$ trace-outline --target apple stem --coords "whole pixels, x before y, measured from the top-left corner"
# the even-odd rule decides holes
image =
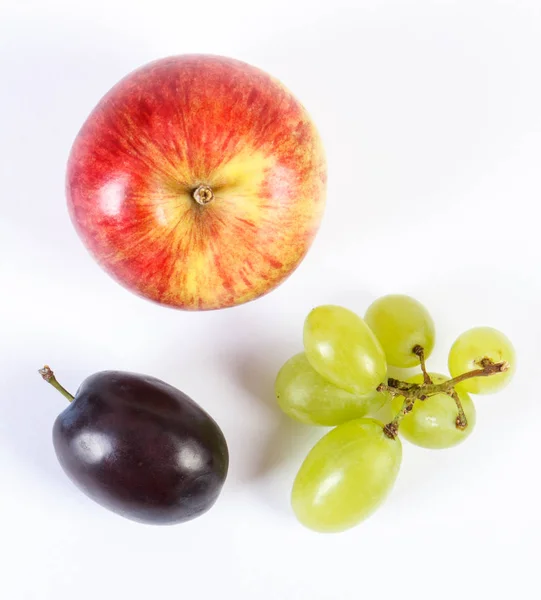
[[[201,205],[205,205],[211,202],[214,198],[214,194],[212,189],[209,185],[201,184],[193,191],[192,195],[194,199],[197,203]]]
[[[43,368],[38,370],[43,379],[50,384],[56,389],[70,402],[74,401],[74,396],[67,391],[57,380],[51,368],[47,364]]]

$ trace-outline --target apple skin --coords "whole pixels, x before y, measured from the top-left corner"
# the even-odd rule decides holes
[[[301,263],[316,234],[324,211],[326,187],[326,161],[320,137],[304,107],[280,82],[259,69],[238,60],[210,55],[185,55],[157,60],[127,75],[104,96],[83,125],[74,142],[68,162],[66,188],[69,211],[78,234],[97,262],[123,286],[150,300],[179,309],[206,310],[229,307],[253,300],[277,287]],[[213,197],[206,205],[196,201],[195,191],[205,185]]]

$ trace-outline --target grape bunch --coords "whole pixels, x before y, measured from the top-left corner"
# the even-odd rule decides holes
[[[470,394],[488,394],[502,389],[512,378],[515,368],[515,351],[505,334],[488,327],[478,327],[461,334],[451,348],[448,360],[449,376],[427,371],[425,362],[435,346],[434,322],[424,306],[413,298],[403,295],[389,295],[376,300],[368,309],[363,319],[343,306],[325,305],[313,309],[306,318],[303,333],[304,351],[288,360],[279,371],[275,384],[275,393],[279,406],[287,415],[303,423],[333,427],[309,452],[294,481],[291,497],[293,511],[304,526],[319,532],[339,532],[355,526],[373,513],[384,501],[394,485],[402,461],[402,446],[398,433],[409,442],[422,447],[436,449],[449,448],[463,442],[472,432],[476,419],[475,407]],[[419,367],[421,372],[404,381],[388,377],[388,366],[403,368]],[[385,424],[372,417],[386,402],[390,403],[393,419]]]

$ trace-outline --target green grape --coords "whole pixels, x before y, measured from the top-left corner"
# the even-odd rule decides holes
[[[353,527],[372,514],[383,502],[393,487],[401,463],[402,449],[399,438],[392,439],[383,434],[383,425],[376,420],[364,418],[344,423],[329,432],[312,448],[302,465],[294,482],[291,499],[293,509],[298,519],[304,526],[319,532],[339,532]]]
[[[285,363],[278,373],[275,384],[275,393],[280,407],[289,416],[301,422],[314,425],[332,426],[376,412],[382,407],[388,397],[384,394],[375,391],[369,396],[357,396],[337,387],[320,376],[310,364],[304,352],[294,356]]]
[[[485,357],[496,363],[504,361],[508,362],[510,367],[507,371],[486,377],[478,377],[467,380],[458,384],[456,388],[475,394],[487,394],[495,392],[506,386],[514,374],[516,361],[514,348],[508,338],[498,330],[488,327],[478,327],[469,330],[460,335],[454,343],[450,351],[448,361],[448,367],[452,377],[456,377],[464,373],[481,368],[481,362]]]
[[[307,358],[314,369],[323,377],[335,385],[352,393],[361,396],[373,393],[380,383],[385,381],[387,367],[384,352],[375,336],[363,320],[350,310],[337,306],[327,305],[315,308],[307,316],[304,327],[304,345]]]
[[[418,301],[406,295],[387,295],[376,300],[368,309],[365,316],[365,321],[377,337],[383,348],[389,365],[402,368],[409,368],[419,364],[419,358],[413,351],[414,346],[421,346],[424,350],[424,355],[427,359],[434,347],[435,339],[434,323],[426,308]]]
[[[469,395],[465,392],[457,390],[458,395],[465,413],[468,425],[465,430],[457,429],[456,424],[458,413],[455,401],[451,396],[441,393],[429,397],[425,400],[416,400],[412,411],[405,416],[400,423],[399,434],[412,443],[425,448],[440,449],[452,447],[462,442],[471,434],[476,422],[476,413],[474,405]],[[402,407],[404,397],[398,396],[392,400],[393,415],[396,415]],[[438,384],[450,379],[440,374],[430,373],[433,383]],[[411,383],[423,384],[423,375],[418,374],[407,380]]]

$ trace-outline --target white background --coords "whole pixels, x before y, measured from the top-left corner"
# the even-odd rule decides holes
[[[533,596],[539,584],[540,488],[540,429],[541,245],[539,232],[541,181],[541,5],[538,0],[391,1],[91,0],[0,0],[0,597],[4,600],[70,600],[166,598],[308,600],[407,597],[429,599]],[[66,158],[77,130],[100,97],[123,75],[152,59],[185,52],[213,52],[249,61],[281,79],[307,106],[323,135],[329,162],[328,204],[324,222],[313,248],[297,272],[275,292],[249,305],[220,312],[193,314],[160,308],[125,291],[100,270],[83,248],[68,219],[63,189]],[[447,351],[458,333],[472,326],[486,324],[502,329],[515,343],[520,363],[514,383],[497,397],[479,397],[477,430],[464,445],[450,451],[426,451],[404,443],[403,467],[393,493],[383,508],[361,526],[341,535],[316,535],[297,524],[288,505],[291,482],[306,452],[324,431],[296,425],[278,412],[271,391],[276,370],[300,347],[303,318],[315,304],[342,303],[362,314],[373,298],[392,291],[415,295],[431,310],[438,328],[438,345],[430,366],[445,370]],[[230,444],[230,475],[218,503],[207,515],[187,524],[165,528],[138,525],[107,512],[77,491],[58,466],[51,443],[51,425],[66,403],[35,371],[47,361],[72,391],[89,373],[110,368],[144,372],[162,378],[191,395],[219,421]]]

